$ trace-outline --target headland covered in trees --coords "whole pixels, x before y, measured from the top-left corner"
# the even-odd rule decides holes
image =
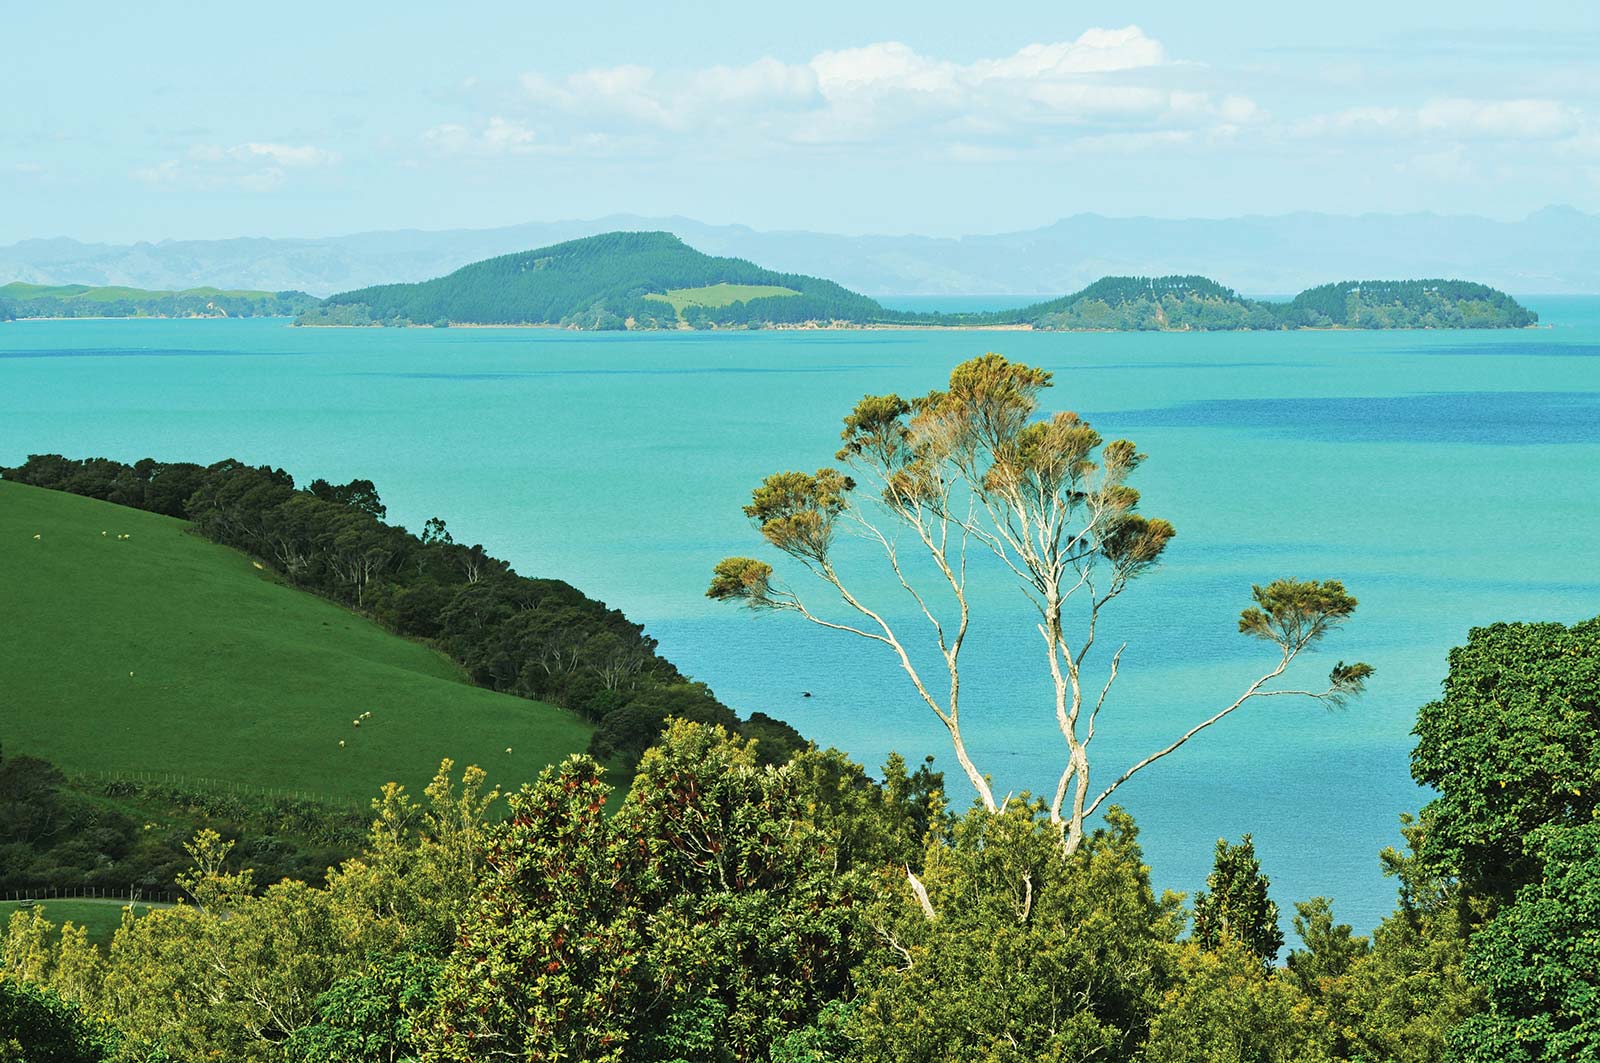
[[[334,295],[299,314],[299,325],[538,325],[590,330],[803,327],[922,327],[1132,331],[1183,331],[1312,328],[1513,328],[1535,324],[1538,316],[1505,293],[1480,284],[1454,280],[1352,281],[1317,286],[1284,303],[1249,299],[1205,277],[1105,277],[1079,292],[1022,308],[997,312],[945,314],[897,311],[825,279],[767,270],[745,260],[705,255],[668,232],[614,232],[478,262],[431,281],[371,287]]]
[[[0,320],[36,318],[191,318],[288,317],[305,312],[320,301],[301,291],[268,292],[204,287],[175,291],[156,291],[122,286],[40,285],[15,282],[0,286]]]
[[[319,478],[300,488],[283,469],[224,460],[208,466],[146,459],[130,464],[104,458],[76,459],[33,454],[19,467],[0,469],[5,480],[81,495],[190,521],[195,532],[267,564],[292,586],[321,595],[369,617],[394,633],[435,646],[462,667],[473,684],[567,709],[595,728],[589,750],[601,759],[630,771],[669,715],[723,725],[762,740],[764,758],[783,760],[804,741],[788,724],[757,712],[742,722],[702,684],[691,682],[659,654],[642,626],[562,581],[524,577],[480,546],[455,542],[443,519],[430,519],[419,535],[384,521],[387,511],[371,480],[335,485]]]

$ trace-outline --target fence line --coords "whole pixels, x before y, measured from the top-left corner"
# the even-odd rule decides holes
[[[190,776],[176,773],[133,771],[88,771],[78,773],[77,778],[90,782],[107,783],[120,782],[171,786],[203,792],[296,800],[364,813],[370,810],[370,802],[343,796],[337,796],[314,790],[277,787],[234,780]]]
[[[130,887],[123,889],[112,889],[100,887],[74,887],[36,886],[26,889],[0,890],[0,901],[29,901],[40,902],[59,899],[123,900],[132,903],[149,903],[172,904],[180,898],[176,891]]]

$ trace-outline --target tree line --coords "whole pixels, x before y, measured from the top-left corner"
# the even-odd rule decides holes
[[[948,808],[939,773],[892,758],[876,781],[838,752],[807,749],[782,765],[760,765],[751,744],[721,728],[677,721],[645,756],[617,812],[601,765],[575,756],[507,797],[508,815],[494,816],[481,772],[444,766],[420,803],[392,784],[378,798],[365,851],[335,869],[321,888],[288,879],[262,889],[214,832],[197,835],[180,881],[193,903],[124,920],[108,953],[36,912],[14,914],[0,946],[0,1040],[12,1038],[14,1058],[65,1063],[226,1059],[264,1063],[577,1059],[658,1063],[1023,1061],[1527,1063],[1593,1059],[1600,1049],[1594,931],[1600,911],[1600,844],[1593,787],[1600,739],[1600,619],[1580,624],[1502,624],[1477,630],[1453,654],[1443,696],[1419,711],[1412,774],[1438,792],[1380,860],[1398,885],[1397,906],[1369,938],[1338,922],[1326,897],[1293,906],[1298,945],[1286,953],[1270,881],[1248,839],[1218,843],[1213,871],[1193,899],[1153,891],[1132,818],[1116,808],[1067,855],[1043,802],[1024,794],[997,810]]]
[[[477,544],[457,543],[441,518],[429,519],[419,535],[384,521],[387,511],[371,480],[334,484],[318,479],[299,489],[285,470],[227,460],[207,466],[144,459],[131,464],[105,458],[73,459],[50,454],[30,456],[21,466],[1,471],[5,478],[190,520],[199,533],[269,564],[291,583],[364,613],[398,634],[431,642],[463,666],[474,683],[502,692],[547,702],[577,713],[598,725],[590,750],[627,770],[650,744],[669,715],[719,725],[761,740],[762,757],[780,761],[804,743],[793,727],[760,712],[742,722],[702,684],[691,682],[663,657],[642,626],[562,581],[524,577]]]
[[[207,289],[179,291],[147,291],[123,288],[93,288],[83,285],[40,287],[16,284],[7,286],[0,301],[0,320],[24,318],[137,317],[292,317],[313,307],[320,301],[306,293],[295,291],[269,292],[236,292]]]
[[[236,841],[236,854],[268,882],[290,877],[320,885],[328,868],[361,850],[368,818],[361,812],[290,797],[228,793],[192,785],[113,779],[70,779],[46,759],[16,753],[0,756],[0,889],[91,888],[167,893],[188,863],[185,847],[198,829],[212,829]]]

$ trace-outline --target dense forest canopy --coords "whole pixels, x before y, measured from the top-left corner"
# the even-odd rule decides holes
[[[292,317],[314,307],[320,301],[304,292],[229,291],[206,287],[175,291],[153,291],[117,286],[62,285],[48,286],[15,282],[0,287],[0,318],[178,317]]]
[[[446,764],[419,800],[391,784],[377,799],[364,852],[332,869],[322,884],[265,880],[216,831],[199,831],[177,882],[193,902],[126,918],[107,951],[37,909],[15,913],[0,938],[0,1057],[83,1063],[340,1063],[578,1059],[610,1063],[939,1063],[952,1059],[1018,1063],[1562,1063],[1600,1058],[1595,930],[1600,914],[1600,830],[1593,819],[1600,620],[1579,624],[1504,624],[1476,630],[1454,654],[1442,697],[1419,714],[1413,773],[1439,791],[1417,820],[1402,816],[1405,844],[1379,856],[1398,886],[1396,909],[1367,937],[1338,921],[1327,897],[1294,903],[1295,946],[1285,955],[1271,879],[1249,840],[1218,842],[1213,870],[1192,898],[1154,891],[1133,818],[1114,807],[1075,853],[1064,854],[1041,801],[1021,793],[996,810],[948,808],[940,774],[892,756],[876,781],[837,751],[801,748],[786,763],[762,765],[749,743],[721,728],[676,721],[646,754],[620,802],[596,761],[575,756],[509,796],[486,791],[483,772]],[[0,823],[23,824],[36,806],[0,790]]]
[[[940,320],[950,324],[1025,325],[1041,329],[1131,331],[1292,329],[1297,328],[1516,328],[1535,324],[1539,318],[1509,295],[1480,284],[1448,280],[1382,281],[1347,281],[1311,288],[1285,303],[1249,299],[1209,279],[1197,276],[1106,277],[1071,295],[1014,310],[983,314],[948,315]]]

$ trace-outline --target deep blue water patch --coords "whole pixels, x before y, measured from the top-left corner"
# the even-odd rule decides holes
[[[842,373],[852,373],[865,369],[892,368],[885,366],[857,365],[820,365],[816,366],[773,366],[600,368],[468,372],[374,371],[344,375],[401,379],[484,381],[531,378],[610,376],[690,376],[713,375],[776,375]]]
[[[1393,348],[1391,353],[1411,354],[1432,356],[1565,357],[1585,358],[1600,357],[1600,345],[1583,342],[1562,343],[1551,340],[1540,339],[1521,342],[1500,340],[1492,342],[1455,344],[1436,346],[1408,346]]]
[[[1064,363],[1064,370],[1079,371],[1092,370],[1103,371],[1150,370],[1168,371],[1191,370],[1204,371],[1257,368],[1294,369],[1323,368],[1327,363],[1307,361],[1261,361],[1205,362],[1130,361],[1122,362],[1079,364]]]
[[[1322,442],[1379,443],[1434,443],[1500,445],[1600,444],[1600,392],[1529,392],[1452,392],[1393,397],[1364,397],[1217,399],[1183,403],[1169,407],[1115,411],[1097,415],[1098,422],[1120,431],[1133,428],[1207,428],[1251,431],[1267,435]]]

